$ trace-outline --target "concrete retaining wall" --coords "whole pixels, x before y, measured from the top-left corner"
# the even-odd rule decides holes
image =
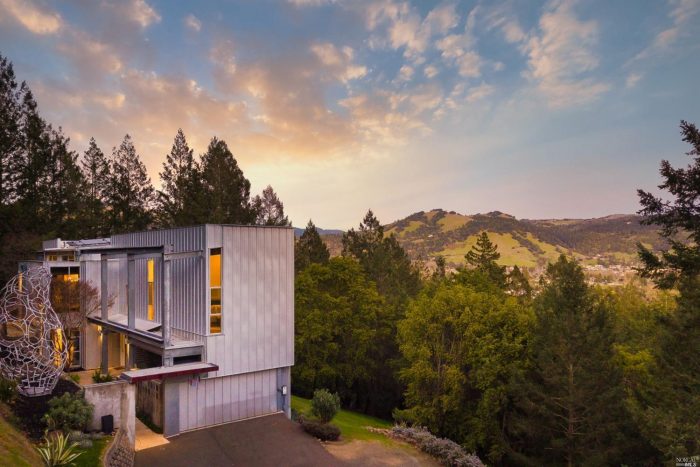
[[[124,381],[118,381],[114,382],[89,385],[84,387],[85,395],[86,400],[95,406],[92,419],[87,428],[93,430],[101,430],[101,417],[110,414],[114,417],[114,427],[120,429],[131,447],[133,448],[135,444],[135,387]]]

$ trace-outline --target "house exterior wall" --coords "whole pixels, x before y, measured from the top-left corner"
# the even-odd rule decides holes
[[[207,235],[206,270],[208,271],[209,249],[222,247],[222,334],[210,335],[206,340],[206,361],[219,365],[219,372],[209,373],[211,377],[237,374],[291,366],[294,362],[293,335],[294,331],[293,268],[293,229],[237,226],[217,226],[207,225]],[[206,288],[206,303],[210,302],[209,287]]]
[[[283,384],[289,385],[289,368],[282,370],[276,369],[204,379],[193,378],[178,382],[166,382],[165,418],[165,435],[168,436],[175,433],[277,412],[285,410],[280,401],[280,394],[278,390]],[[169,399],[177,401],[177,408],[169,408]],[[175,393],[168,398],[167,392]],[[175,389],[168,391],[167,386]],[[171,419],[177,415],[177,420]]]

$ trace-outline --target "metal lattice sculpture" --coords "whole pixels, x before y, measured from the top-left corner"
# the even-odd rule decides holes
[[[25,396],[39,396],[51,393],[57,384],[67,359],[67,347],[60,320],[50,304],[50,294],[51,274],[48,268],[36,267],[19,274],[11,279],[6,285],[0,298],[0,371],[4,378],[16,380],[18,384],[18,391]]]

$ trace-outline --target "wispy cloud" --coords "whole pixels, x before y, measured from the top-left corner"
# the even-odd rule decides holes
[[[595,78],[591,72],[599,66],[599,59],[595,51],[599,34],[597,22],[593,20],[583,21],[578,19],[574,11],[574,1],[570,0],[553,1],[548,5],[540,19],[538,29],[532,32],[522,47],[528,58],[528,69],[526,76],[537,84],[538,90],[545,96],[552,107],[562,107],[585,103],[595,99],[608,90],[610,85]]]
[[[195,15],[191,14],[190,14],[185,17],[184,22],[185,26],[189,29],[194,32],[198,32],[201,30],[202,24],[201,20],[198,19]]]
[[[690,26],[692,18],[696,16],[700,11],[700,0],[668,0],[669,6],[668,18],[671,20],[671,25],[656,34],[651,44],[639,53],[633,58],[632,62],[645,59],[657,54],[668,50],[673,44],[677,42]]]
[[[0,5],[7,15],[8,18],[13,18],[29,31],[35,34],[41,35],[54,34],[60,30],[63,24],[61,16],[56,12],[35,2],[27,0],[0,0]],[[5,14],[0,14],[0,23]]]

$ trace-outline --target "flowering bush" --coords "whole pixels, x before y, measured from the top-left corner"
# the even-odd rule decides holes
[[[392,428],[391,435],[417,446],[418,448],[436,458],[444,465],[451,467],[483,467],[484,465],[476,455],[467,453],[460,445],[448,439],[440,438],[436,437],[424,428],[418,427],[408,427],[404,425],[397,425]]]

